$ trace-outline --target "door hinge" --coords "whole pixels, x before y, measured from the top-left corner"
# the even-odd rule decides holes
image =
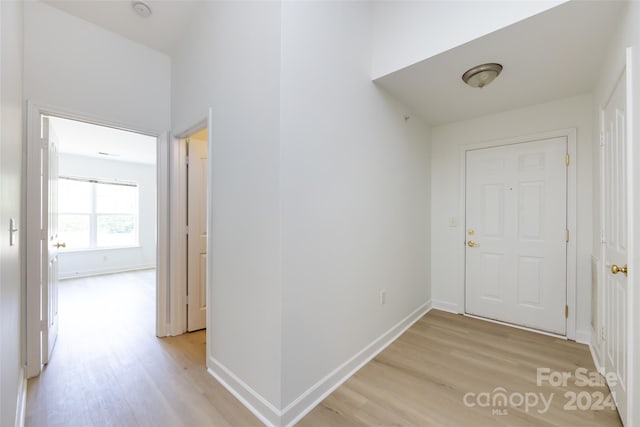
[[[600,133],[600,146],[603,147],[604,147],[605,143],[604,131],[601,130]]]
[[[565,305],[565,318],[567,319],[569,315],[569,309],[568,305]]]
[[[189,233],[189,226],[187,226],[189,225],[185,226],[185,234],[188,235]]]
[[[569,166],[570,164],[570,156],[567,152],[565,159],[566,166]]]
[[[570,234],[568,229],[566,229],[565,232],[565,238],[566,242],[569,242],[569,238]]]
[[[189,155],[185,156],[185,164],[188,165],[189,165],[189,156],[187,156]]]

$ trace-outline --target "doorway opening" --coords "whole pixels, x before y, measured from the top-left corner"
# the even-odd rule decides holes
[[[201,330],[206,330],[210,295],[207,288],[208,277],[212,271],[212,261],[210,252],[212,243],[210,234],[212,189],[211,184],[211,161],[210,156],[212,148],[213,111],[209,108],[207,116],[182,132],[176,133],[172,139],[169,156],[171,164],[171,192],[170,203],[172,210],[170,225],[171,233],[170,243],[172,255],[169,261],[171,276],[170,300],[171,336]]]
[[[149,337],[161,336],[160,322],[163,304],[161,283],[165,283],[160,247],[167,236],[161,226],[167,219],[162,213],[162,176],[167,173],[161,162],[163,149],[162,138],[112,125],[102,125],[100,120],[79,119],[77,115],[59,113],[30,104],[28,123],[27,179],[27,377],[38,376],[53,354],[59,333],[68,332],[67,339],[75,335],[72,329],[59,329],[60,318],[67,318],[70,325],[78,323],[78,314],[87,315],[87,324],[94,324],[102,312],[104,329],[94,328],[97,335],[109,334],[109,326],[118,323],[115,319],[131,317],[124,309],[137,310],[150,318],[136,323],[147,325]],[[121,278],[136,271],[145,280],[133,280],[138,286],[130,285],[128,291],[139,296],[146,295],[147,302],[138,301],[137,308],[129,306],[126,294],[115,292],[122,287]],[[109,305],[110,315],[104,315],[102,308]],[[59,307],[67,308],[70,313],[60,313]],[[109,289],[116,293],[108,297]]]

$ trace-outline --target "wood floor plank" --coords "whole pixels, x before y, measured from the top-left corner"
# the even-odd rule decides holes
[[[147,426],[151,427],[208,426],[262,426],[259,420],[207,373],[205,359],[205,330],[173,338],[155,338],[155,271],[143,271],[62,281],[60,285],[60,328],[58,340],[51,360],[40,377],[29,380],[26,425],[35,427],[62,426],[88,427],[93,426]]]
[[[584,367],[590,372],[596,371],[587,346],[564,340],[464,316],[433,310],[421,319],[396,341],[348,380],[301,420],[298,426],[352,426],[369,425],[392,426],[556,426],[621,426],[617,411],[611,409],[595,410],[567,410],[565,393],[609,394],[609,390],[604,386],[580,387],[575,384],[575,376],[569,379],[566,386],[537,385],[537,368],[549,368],[554,371],[575,373],[576,368]],[[499,386],[506,390],[506,395],[542,394],[551,401],[547,412],[543,406],[527,408],[525,404],[482,407],[464,405],[466,393],[493,393]],[[492,409],[504,409],[499,414]]]
[[[578,387],[572,379],[563,387],[536,384],[536,368],[549,368],[553,371],[573,372],[580,367],[595,371],[588,348],[581,344],[467,317],[433,310],[323,401],[298,423],[302,427],[437,426],[475,427],[574,426],[621,426],[616,410],[565,410],[565,393],[608,393],[607,387]],[[26,425],[32,427],[66,426],[241,427],[261,426],[260,421],[205,371],[206,335],[204,331],[161,339],[155,338],[155,274],[153,270],[63,281],[60,288],[60,333],[52,359],[40,377],[29,380]],[[493,407],[467,406],[464,402],[466,393],[492,393],[498,386],[510,393],[541,393],[546,396],[554,395],[548,411],[543,413],[520,405],[507,405],[501,415],[492,411]]]

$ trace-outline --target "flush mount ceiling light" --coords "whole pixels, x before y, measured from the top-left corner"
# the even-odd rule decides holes
[[[471,87],[482,88],[492,82],[501,72],[503,68],[501,64],[495,63],[488,63],[473,67],[467,71],[462,76],[462,80]]]
[[[141,1],[133,1],[132,3],[132,7],[137,14],[142,17],[145,18],[149,17],[152,13],[151,8],[145,3]]]

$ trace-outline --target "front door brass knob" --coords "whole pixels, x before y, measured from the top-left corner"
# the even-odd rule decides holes
[[[476,247],[480,246],[479,244],[471,240],[470,239],[467,243],[468,246],[471,247]]]
[[[56,243],[54,246],[57,248],[66,248],[66,243]]]
[[[623,267],[619,267],[618,265],[614,264],[611,267],[611,273],[615,275],[615,274],[622,273],[626,276],[627,276],[628,270],[626,263]]]

